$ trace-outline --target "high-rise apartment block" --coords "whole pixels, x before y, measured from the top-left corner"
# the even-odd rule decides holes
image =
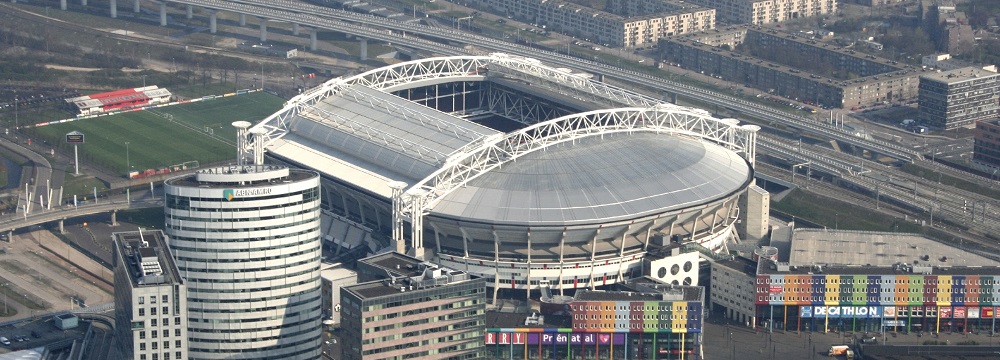
[[[378,276],[365,270],[386,269],[380,273],[387,278],[341,288],[341,321],[343,332],[343,357],[350,360],[405,359],[482,359],[485,325],[485,300],[486,284],[484,279],[471,277],[465,272],[441,267],[418,259],[397,253],[386,253],[359,260],[359,275]]]
[[[926,125],[943,129],[950,129],[972,125],[977,121],[989,119],[997,116],[1000,109],[1000,74],[975,67],[970,67],[920,76],[918,97],[919,119]]]
[[[609,0],[606,9],[596,9],[565,1],[509,0],[471,0],[472,4],[500,15],[507,16],[538,25],[554,31],[607,45],[631,47],[656,45],[659,38],[681,34],[715,29],[715,9],[675,0]]]
[[[816,16],[835,13],[837,8],[837,0],[691,0],[690,2],[710,8],[717,9],[717,15],[720,20],[733,23],[761,25],[765,24],[776,23],[799,18]]]
[[[137,360],[169,360],[188,359],[187,332],[187,294],[185,281],[181,277],[173,259],[168,250],[163,231],[145,231],[113,233],[116,338],[120,344],[121,358]]]
[[[170,238],[170,250],[188,286],[189,342],[190,359],[318,359],[321,354],[321,296],[320,263],[321,257],[319,176],[315,172],[290,169],[282,166],[249,165],[207,169],[167,180],[165,184],[166,231]]]

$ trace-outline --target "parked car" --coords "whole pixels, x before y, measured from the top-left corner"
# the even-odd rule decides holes
[[[6,345],[10,345],[11,343],[9,339],[5,337],[0,337],[0,344]]]

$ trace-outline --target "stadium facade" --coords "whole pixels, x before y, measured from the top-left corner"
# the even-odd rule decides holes
[[[497,289],[537,289],[546,285],[554,289],[593,288],[641,276],[642,258],[657,247],[693,242],[718,251],[736,237],[737,199],[753,181],[753,158],[757,126],[740,124],[736,119],[716,119],[704,110],[672,105],[591,79],[591,75],[545,65],[534,59],[498,54],[486,56],[438,57],[402,63],[330,81],[289,101],[284,108],[250,129],[254,139],[242,141],[241,152],[258,160],[264,156],[250,147],[263,148],[274,162],[312,169],[321,174],[325,238],[345,252],[398,251],[485,278],[496,296]],[[374,233],[364,241],[348,239],[339,221],[351,222]]]
[[[319,209],[319,176],[315,172],[257,163],[252,165],[240,163],[236,166],[205,169],[196,173],[172,178],[165,182],[165,229],[170,238],[169,247],[179,270],[187,284],[189,359],[318,359],[321,354],[321,284],[320,271],[321,249]]]

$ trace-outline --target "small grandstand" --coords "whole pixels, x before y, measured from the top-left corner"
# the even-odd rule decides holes
[[[83,116],[94,115],[124,109],[160,104],[169,102],[172,96],[169,90],[152,85],[138,88],[118,90],[114,91],[82,96],[66,99],[65,101],[75,107],[78,111],[78,116]]]

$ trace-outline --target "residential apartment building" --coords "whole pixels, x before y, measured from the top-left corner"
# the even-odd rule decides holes
[[[489,326],[485,335],[486,359],[701,359],[701,348],[703,320],[704,288],[696,286],[679,286],[663,283],[648,277],[644,277],[617,284],[613,290],[579,290],[566,306],[571,319],[568,323],[551,320],[558,315],[522,314],[491,314]]]
[[[741,257],[735,257],[730,260],[716,261],[711,263],[710,298],[713,313],[722,312],[725,318],[732,320],[749,327],[755,326],[755,306],[753,292],[755,280],[754,276],[757,264],[753,260]]]
[[[987,120],[978,121],[975,127],[973,160],[986,168],[988,173],[991,173],[993,178],[996,178],[996,172],[1000,167],[1000,118],[995,118]]]
[[[919,86],[919,98],[918,102],[919,118],[925,125],[943,129],[950,129],[972,125],[977,121],[996,117],[1000,108],[1000,74],[975,67],[970,67],[943,72],[927,74],[920,77]]]
[[[794,19],[835,13],[837,8],[837,0],[690,0],[690,2],[709,8],[716,9],[719,20],[735,24],[746,24],[761,25],[781,22]]]
[[[123,359],[144,360],[169,360],[188,359],[188,343],[187,288],[167,247],[167,242],[162,231],[147,231],[121,232],[112,234],[115,290],[115,330]]]
[[[798,35],[747,27],[731,27],[724,30],[685,35],[661,40],[661,53],[667,62],[682,67],[786,97],[823,106],[850,109],[856,109],[877,104],[908,101],[917,98],[918,78],[923,69],[841,48]],[[781,58],[774,56],[768,59],[752,56],[745,52],[731,50],[745,43],[767,50],[767,54],[795,54]],[[814,70],[807,70],[796,66],[816,66]],[[778,63],[786,60],[797,65]]]
[[[656,45],[659,38],[708,30],[715,28],[715,9],[695,5],[675,0],[609,0],[607,11],[585,7],[566,1],[508,0],[469,0],[470,5],[501,15],[513,17],[519,20],[542,26],[549,30],[611,46],[638,47]]]
[[[320,267],[321,252],[319,175],[313,172],[272,165],[247,165],[204,169],[192,174],[172,178],[165,181],[165,227],[170,239],[170,250],[188,285],[189,359],[318,359],[321,354],[321,333],[322,309]]]
[[[473,278],[465,272],[441,267],[398,253],[386,253],[359,260],[359,276],[379,276],[384,279],[365,282],[341,288],[341,316],[343,336],[343,357],[350,360],[397,359],[482,359],[485,322],[486,282],[481,278]],[[366,273],[361,267],[369,269],[388,268],[397,272]]]

